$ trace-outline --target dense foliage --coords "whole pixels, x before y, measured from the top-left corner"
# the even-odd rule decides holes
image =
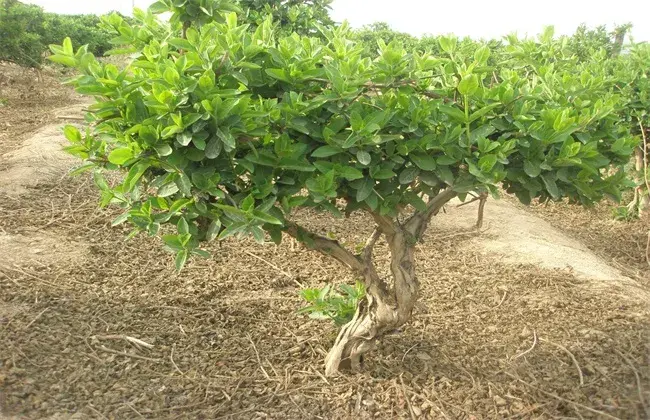
[[[412,251],[433,216],[452,198],[498,191],[503,186],[523,202],[567,199],[589,205],[607,196],[619,198],[626,163],[639,140],[621,120],[621,109],[628,104],[602,62],[608,53],[601,50],[582,60],[571,49],[566,38],[555,38],[550,27],[537,39],[506,38],[506,42],[477,42],[446,36],[435,39],[435,48],[407,49],[398,41],[359,42],[347,25],[332,27],[314,21],[308,34],[318,30],[318,37],[290,33],[274,24],[271,17],[251,22],[245,8],[225,0],[161,0],[147,12],[137,12],[135,25],[115,16],[106,20],[119,34],[115,43],[127,45],[138,56],[124,70],[98,61],[84,46],[75,50],[70,39],[53,48],[53,61],[75,67],[81,74],[70,82],[82,93],[97,98],[88,115],[91,126],[83,132],[69,125],[64,132],[72,144],[67,151],[85,160],[102,192],[102,205],[117,204],[125,211],[114,223],[131,222],[137,232],[163,233],[164,243],[175,255],[179,270],[192,254],[208,256],[200,247],[201,241],[251,235],[262,244],[269,237],[278,243],[285,233],[350,267],[363,280],[368,298],[361,300],[352,321],[343,328],[327,360],[327,373],[334,374],[345,359],[354,367],[376,339],[408,321],[419,291]],[[365,245],[360,243],[355,249],[302,228],[292,215],[298,207],[329,212],[337,216],[360,210],[376,223],[376,231]],[[391,251],[391,285],[379,275],[372,259],[373,246],[383,236]],[[104,170],[124,172],[123,181],[111,185],[102,174]],[[158,22],[154,13],[172,11],[170,24]],[[175,233],[161,227],[173,224]]]
[[[34,5],[26,4],[16,0],[0,0],[0,60],[6,60],[30,67],[39,67],[44,59],[44,55],[50,44],[60,44],[64,38],[69,37],[75,45],[88,45],[88,50],[99,56],[103,55],[114,47],[109,41],[115,37],[113,33],[101,25],[101,17],[94,15],[61,15],[44,12],[42,8]]]

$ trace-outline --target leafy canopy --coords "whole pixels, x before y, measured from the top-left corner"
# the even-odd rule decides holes
[[[126,210],[114,223],[131,222],[136,232],[158,233],[162,224],[175,224],[177,232],[162,237],[181,268],[190,254],[206,255],[199,247],[200,241],[250,234],[261,243],[267,233],[278,242],[283,230],[296,229],[290,218],[294,209],[307,207],[338,214],[360,210],[396,219],[405,208],[426,211],[425,196],[433,197],[449,188],[462,198],[469,192],[493,192],[502,184],[523,201],[567,198],[584,203],[596,202],[606,194],[617,196],[622,172],[607,176],[604,169],[625,163],[636,141],[617,122],[617,100],[599,66],[577,62],[567,49],[565,41],[555,40],[549,31],[537,40],[509,39],[509,45],[496,51],[494,44],[475,43],[469,54],[453,36],[439,38],[440,56],[405,50],[398,42],[379,42],[373,55],[365,44],[352,41],[350,28],[315,25],[321,36],[284,35],[267,19],[253,26],[239,23],[236,4],[220,0],[161,0],[137,16],[138,23],[119,22],[120,43],[130,43],[139,55],[124,69],[98,62],[83,46],[75,51],[70,40],[52,48],[54,61],[76,67],[81,75],[70,81],[81,93],[95,96],[88,118],[92,125],[83,133],[69,125],[64,131],[72,144],[67,151],[87,161],[81,169],[92,169],[102,194],[102,205],[117,204]],[[126,175],[118,185],[109,185],[101,171],[122,170]],[[170,25],[159,22],[153,15],[168,9],[175,13]],[[311,234],[298,227],[298,237],[309,244]]]

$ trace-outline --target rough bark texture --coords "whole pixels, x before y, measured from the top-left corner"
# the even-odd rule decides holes
[[[360,370],[363,355],[373,349],[378,339],[392,332],[407,322],[411,317],[419,292],[419,284],[416,274],[413,254],[414,246],[424,233],[430,219],[439,212],[443,205],[457,195],[452,190],[445,190],[430,200],[425,211],[417,212],[402,226],[392,219],[376,214],[372,214],[378,227],[366,245],[363,254],[357,257],[363,267],[361,271],[366,285],[366,299],[361,302],[352,321],[345,325],[341,330],[325,361],[326,375],[333,376],[343,369]],[[379,276],[372,261],[372,249],[378,238],[384,235],[391,253],[390,272],[393,282],[391,290]]]
[[[634,198],[628,205],[628,214],[631,214],[640,217],[644,216],[650,206],[650,192],[645,181],[646,173],[644,158],[644,146],[640,146],[635,149],[635,159],[636,181],[638,184],[634,191]]]
[[[391,260],[390,269],[394,282],[394,286],[392,295],[386,292],[386,288],[383,282],[379,277],[370,258],[364,261],[365,266],[364,279],[368,287],[366,300],[361,301],[353,319],[341,329],[336,341],[325,361],[326,375],[331,376],[336,375],[340,369],[350,369],[357,372],[360,368],[362,355],[374,348],[377,340],[381,337],[395,330],[409,320],[418,295],[419,283],[415,274],[413,258],[413,246],[408,243],[407,234],[400,227],[389,234],[385,233],[391,252]]]

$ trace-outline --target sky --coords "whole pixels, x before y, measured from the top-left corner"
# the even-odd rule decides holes
[[[650,27],[647,22],[650,11],[650,0],[618,0],[614,1],[590,0],[548,0],[532,2],[521,0],[333,0],[331,16],[338,22],[346,20],[354,27],[381,21],[389,23],[393,29],[419,36],[423,34],[442,34],[453,33],[459,36],[470,36],[474,38],[497,38],[512,32],[531,35],[539,33],[545,25],[554,25],[558,34],[571,34],[580,23],[585,23],[591,27],[604,24],[612,30],[615,24],[633,23],[632,35],[636,41],[650,41]],[[152,0],[22,0],[30,3],[37,4],[49,11],[60,13],[91,13],[100,14],[114,9],[128,15],[134,2],[137,7],[146,8]]]

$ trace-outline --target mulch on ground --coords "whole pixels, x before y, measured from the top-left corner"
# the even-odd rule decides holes
[[[295,314],[300,305],[296,282],[309,286],[354,281],[344,268],[287,240],[280,245],[230,241],[210,245],[214,260],[194,259],[181,274],[174,273],[172,256],[163,251],[158,238],[140,237],[124,243],[125,228],[110,228],[108,224],[115,212],[96,209],[96,194],[87,179],[77,178],[63,184],[35,190],[32,199],[2,203],[0,227],[7,235],[43,232],[88,248],[85,256],[68,257],[63,247],[60,258],[2,266],[0,329],[0,381],[6,413],[39,419],[53,414],[81,413],[81,418],[351,418],[578,418],[644,418],[650,396],[648,349],[650,333],[647,305],[624,296],[628,291],[613,284],[606,292],[565,272],[503,265],[458,246],[470,236],[432,230],[417,252],[423,300],[427,307],[400,333],[386,338],[367,360],[364,373],[329,380],[321,376],[323,356],[337,335],[334,326]],[[334,232],[344,242],[362,241],[372,228],[360,213],[347,220],[333,220],[325,215],[306,213],[298,217],[314,230]],[[142,340],[153,348],[128,341],[126,336]],[[376,253],[380,260],[386,251],[381,243]]]

